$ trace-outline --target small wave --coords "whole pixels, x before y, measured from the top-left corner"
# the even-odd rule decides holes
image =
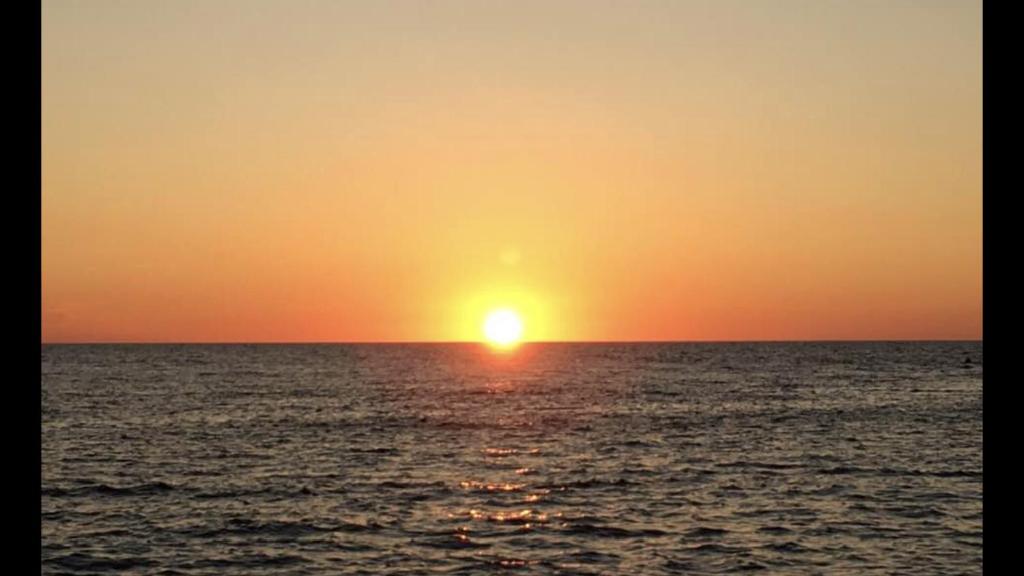
[[[315,495],[317,492],[313,489],[307,486],[289,488],[265,488],[259,487],[248,489],[238,488],[214,490],[202,490],[194,493],[193,498],[204,500],[231,499],[236,499],[248,497],[258,498],[263,497],[281,498],[285,499],[306,497]]]
[[[954,500],[962,498],[960,495],[950,492],[928,492],[915,496],[915,499],[923,501],[948,500]]]
[[[717,467],[722,468],[757,468],[773,470],[778,470],[801,469],[805,467],[799,464],[779,463],[757,462],[750,462],[741,460],[739,461],[721,463],[717,464]]]
[[[520,450],[515,448],[486,448],[481,451],[488,457],[497,458],[502,458],[522,454],[534,455],[540,453],[539,449]]]
[[[943,517],[948,515],[943,511],[934,507],[927,506],[922,508],[910,507],[887,507],[883,508],[886,512],[899,517],[917,519]]]
[[[576,535],[592,536],[610,538],[637,538],[666,536],[667,532],[656,529],[636,529],[632,530],[613,526],[600,525],[584,523],[569,523],[569,525],[561,530],[562,533]]]
[[[294,538],[300,536],[319,533],[346,533],[376,531],[381,527],[375,524],[359,524],[343,522],[326,525],[296,521],[279,521],[261,522],[243,518],[229,519],[224,525],[210,529],[202,529],[190,528],[182,531],[195,537],[209,537],[228,534],[263,535]]]
[[[700,526],[692,529],[686,532],[685,536],[693,538],[706,537],[718,537],[729,533],[729,530],[717,528]]]
[[[440,481],[428,482],[405,482],[389,480],[384,480],[377,485],[382,488],[409,490],[420,491],[425,491],[448,488],[446,484]]]
[[[460,487],[467,490],[481,492],[516,492],[522,490],[525,484],[501,483],[485,483],[474,481],[460,481]]]
[[[758,532],[768,533],[773,534],[788,534],[793,532],[791,529],[781,526],[770,525],[772,526],[765,526],[758,528]]]
[[[788,553],[802,553],[807,552],[810,550],[796,542],[788,541],[789,542],[767,544],[762,548],[772,550],[777,552]]]
[[[538,488],[552,490],[584,489],[589,488],[632,486],[637,484],[637,483],[621,478],[614,480],[591,479],[560,483],[543,484],[538,486]]]
[[[257,569],[262,571],[269,567],[277,567],[305,563],[309,560],[301,556],[290,554],[270,554],[259,552],[243,556],[224,558],[201,558],[183,566],[192,569],[212,569],[222,571],[229,569],[246,568]]]
[[[980,478],[983,476],[981,471],[961,470],[941,470],[937,471],[915,470],[904,470],[889,468],[877,468],[877,469],[848,466],[837,466],[829,468],[822,468],[815,471],[819,474],[828,475],[864,474],[868,475],[891,476],[932,477],[946,478],[947,477],[975,477]]]
[[[472,520],[481,520],[501,524],[525,525],[542,524],[549,523],[550,517],[547,513],[542,513],[531,509],[527,509],[516,511],[508,511],[488,512],[477,509],[470,509],[466,514]]]
[[[494,558],[492,559],[482,559],[481,562],[486,566],[503,569],[522,569],[539,563],[535,560],[528,560],[517,558]]]
[[[348,452],[352,453],[361,454],[397,454],[398,450],[394,448],[379,447],[377,448],[349,448]]]
[[[676,559],[667,559],[662,565],[673,573],[689,573],[694,571],[694,565],[689,562]]]
[[[832,484],[832,485],[811,491],[809,494],[811,494],[820,496],[835,495],[840,493],[847,488],[843,485],[837,484]]]
[[[46,563],[53,563],[65,568],[76,570],[101,571],[121,571],[152,566],[154,561],[142,558],[115,558],[96,556],[80,552],[73,553],[42,561]]]
[[[96,495],[115,496],[141,496],[165,493],[175,490],[177,487],[169,483],[159,481],[127,486],[116,486],[105,484],[91,484],[69,489],[54,487],[41,489],[41,495],[48,496],[60,497],[67,496],[72,497]]]
[[[750,552],[745,548],[715,543],[704,543],[688,548],[689,551],[702,555],[709,554],[745,554]]]
[[[467,533],[461,532],[456,533],[433,539],[425,540],[413,540],[413,543],[417,545],[446,550],[453,550],[469,548],[488,548],[492,545],[473,540]]]

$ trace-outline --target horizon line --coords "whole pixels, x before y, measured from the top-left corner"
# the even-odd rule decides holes
[[[669,340],[537,340],[520,342],[519,346],[537,344],[721,344],[788,343],[888,343],[911,342],[983,342],[983,338],[907,338],[873,339],[813,338],[811,339],[755,339],[743,340],[739,339]],[[163,341],[106,340],[104,341],[41,341],[41,345],[468,345],[472,344],[487,345],[487,342],[479,340],[443,340],[347,341],[338,340],[306,341]]]

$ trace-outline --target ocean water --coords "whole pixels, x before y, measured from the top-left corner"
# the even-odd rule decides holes
[[[535,344],[501,355],[477,345],[230,345],[42,346],[42,570],[44,574],[472,574],[511,571],[541,574],[713,574],[752,571],[774,574],[981,574],[982,568],[982,346],[980,342],[900,343],[628,344]]]

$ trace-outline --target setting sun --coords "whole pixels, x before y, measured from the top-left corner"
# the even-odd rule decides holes
[[[516,312],[505,309],[491,311],[487,316],[483,326],[483,330],[487,341],[495,346],[505,348],[512,347],[519,343],[523,329],[522,323]]]

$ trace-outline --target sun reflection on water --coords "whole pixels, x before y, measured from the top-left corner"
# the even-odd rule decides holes
[[[460,486],[465,489],[471,490],[491,492],[511,492],[521,490],[526,484],[500,483],[484,483],[476,481],[461,481]]]

